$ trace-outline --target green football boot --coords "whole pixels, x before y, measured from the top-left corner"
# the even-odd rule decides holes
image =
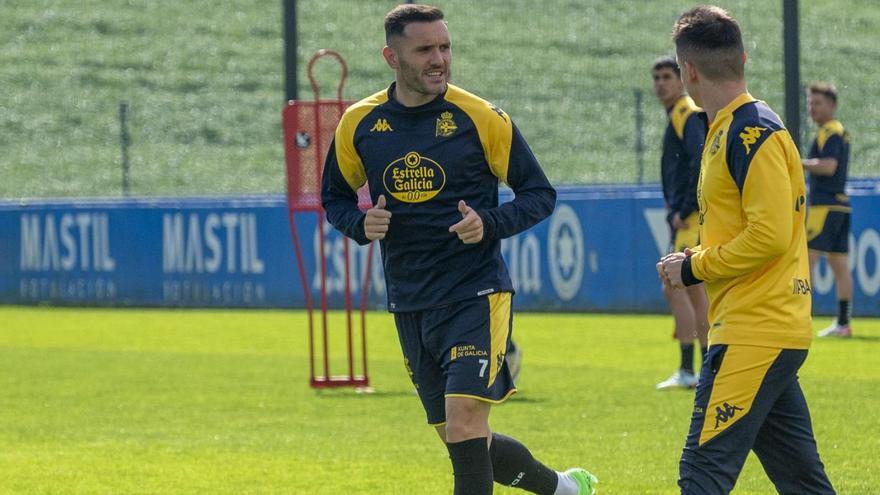
[[[584,469],[580,468],[573,468],[564,472],[575,480],[578,486],[578,495],[592,495],[596,493],[595,485],[598,483],[597,477]]]

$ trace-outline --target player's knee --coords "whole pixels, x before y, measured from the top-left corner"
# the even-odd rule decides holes
[[[455,420],[451,419],[447,421],[445,432],[445,436],[446,442],[459,442],[475,438],[489,437],[489,428],[487,422],[479,420],[475,418],[464,418],[460,417]]]
[[[489,433],[488,418],[488,405],[476,400],[461,400],[447,402],[447,421],[445,427],[445,436],[447,442],[458,442],[473,438],[488,437]]]

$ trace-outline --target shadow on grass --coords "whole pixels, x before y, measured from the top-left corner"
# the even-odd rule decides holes
[[[315,389],[314,392],[317,397],[327,399],[359,399],[380,398],[385,399],[389,398],[408,397],[418,398],[415,391],[391,390],[386,391],[380,390],[374,390],[370,392],[360,392],[350,389],[341,388],[339,389]],[[544,403],[549,400],[543,397],[527,396],[520,392],[509,399],[505,404],[511,404],[526,403],[531,404]]]
[[[332,399],[340,398],[341,399],[357,399],[380,398],[416,397],[415,391],[390,390],[388,391],[380,390],[374,390],[370,392],[360,392],[353,389],[316,389],[314,392],[317,397]]]

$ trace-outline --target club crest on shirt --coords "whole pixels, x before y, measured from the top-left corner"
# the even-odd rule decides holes
[[[417,152],[413,151],[392,162],[386,167],[383,173],[383,183],[386,190],[392,196],[400,201],[411,203],[417,203],[426,201],[436,196],[445,187],[446,177],[443,167],[435,161],[421,155]]]
[[[445,110],[436,121],[436,128],[435,137],[447,137],[452,135],[457,130],[457,126],[453,119],[453,114]]]

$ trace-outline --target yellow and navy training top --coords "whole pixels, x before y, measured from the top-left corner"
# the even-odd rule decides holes
[[[807,349],[811,341],[811,293],[805,227],[806,200],[804,175],[798,150],[781,120],[766,104],[744,93],[718,112],[708,131],[702,155],[701,170],[697,191],[700,216],[700,244],[683,264],[682,276],[686,286],[705,281],[709,298],[710,344],[734,344],[799,349]]]
[[[705,126],[698,117],[700,110],[689,96],[683,95],[667,110],[669,122],[664,135],[661,162],[661,177],[663,194],[670,218],[677,212],[683,220],[697,210],[696,187],[699,174],[701,150],[705,139]]]
[[[809,158],[834,158],[838,161],[834,175],[827,176],[810,174],[810,205],[836,205],[848,208],[850,204],[849,199],[845,193],[845,187],[848,171],[848,164],[850,152],[849,136],[841,123],[837,120],[830,120],[820,127],[809,151]]]
[[[383,193],[392,216],[386,237],[380,242],[386,281],[389,311],[396,312],[413,311],[436,307],[495,292],[513,292],[512,282],[500,252],[500,240],[525,230],[552,214],[557,196],[523,137],[504,110],[451,84],[444,94],[419,107],[405,107],[394,99],[394,83],[388,88],[349,107],[342,117],[326,159],[322,182],[322,203],[330,224],[362,245],[368,243],[363,224],[365,214],[358,209],[356,191],[367,182],[373,205]],[[483,218],[484,240],[475,244],[465,244],[447,229],[463,219],[457,205],[462,199]],[[515,199],[499,206],[498,196],[499,180],[513,188]]]

